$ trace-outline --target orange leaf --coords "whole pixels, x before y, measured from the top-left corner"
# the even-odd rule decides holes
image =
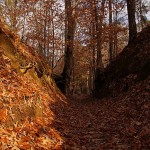
[[[19,142],[19,148],[26,150],[26,149],[30,149],[31,147],[29,143],[27,142]]]

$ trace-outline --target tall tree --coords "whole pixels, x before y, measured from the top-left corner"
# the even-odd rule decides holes
[[[106,0],[102,0],[101,5],[100,12],[98,12],[98,7],[97,5],[99,4],[95,3],[95,18],[96,28],[96,32],[97,34],[96,33],[97,43],[97,66],[99,69],[103,69],[104,68],[102,60],[102,29],[104,16],[104,12],[105,8],[104,9],[105,1]]]
[[[112,0],[109,0],[109,23],[110,27],[109,38],[109,61],[112,62],[113,54],[113,44],[112,31],[111,33],[112,29],[112,13],[113,15],[112,7]]]
[[[74,16],[73,12],[72,1],[70,0],[65,0],[65,16],[66,14],[65,21],[65,55],[64,62],[65,62],[63,71],[62,75],[64,86],[63,84],[62,92],[66,94],[67,96],[70,92],[70,87],[72,71],[73,63],[73,47],[74,39],[75,27],[76,25]]]
[[[131,42],[136,35],[137,33],[136,21],[135,16],[135,12],[136,8],[135,10],[136,6],[135,8],[136,4],[135,6],[135,0],[127,0],[127,6],[128,14],[129,28],[129,44]]]
[[[97,64],[95,74],[94,88],[95,90],[94,89],[94,93],[97,88],[98,90],[99,84],[99,79],[101,75],[101,71],[104,69],[104,65],[102,59],[102,43],[103,45],[102,39],[103,23],[105,12],[105,1],[107,0],[102,0],[101,3],[101,5],[99,13],[98,12],[98,8],[97,6],[98,4],[95,5],[95,17],[96,29],[97,47],[97,61],[96,59]],[[98,15],[99,14],[101,15]]]

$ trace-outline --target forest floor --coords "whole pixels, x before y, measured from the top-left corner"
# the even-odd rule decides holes
[[[137,150],[149,150],[150,148],[150,103],[149,99],[150,95],[150,77],[148,79],[138,84],[128,91],[123,93],[116,97],[107,98],[99,100],[94,99],[89,97],[73,98],[69,100],[67,106],[63,108],[57,112],[55,126],[58,131],[59,131],[65,142],[63,144],[63,149],[73,150],[111,150],[109,149],[124,150],[128,149]]]

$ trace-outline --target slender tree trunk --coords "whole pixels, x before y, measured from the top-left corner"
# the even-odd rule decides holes
[[[113,50],[114,48],[113,52],[114,50],[113,56],[116,57],[117,56],[118,48],[118,35],[117,26],[118,18],[118,14],[117,9],[115,13],[115,18],[114,23],[115,21],[114,35],[114,46]]]
[[[23,17],[23,24],[21,36],[21,40],[22,42],[26,40],[24,39],[25,37],[25,23],[26,19],[25,15],[27,14],[24,14]]]
[[[89,77],[90,75],[89,81],[90,79],[89,83],[90,87],[90,91],[92,92],[94,88],[93,86],[94,86],[95,73],[96,63],[96,46],[95,42],[96,38],[95,40],[96,31],[95,22],[95,18],[94,13],[96,13],[92,11],[91,14],[93,18],[93,21],[91,22],[90,31],[90,39],[91,37],[90,44],[90,48],[89,48],[91,52],[91,64],[89,68],[90,73]]]
[[[43,34],[43,48],[44,56],[47,56],[46,46],[47,34],[47,28],[46,30],[47,26],[47,11],[46,9],[44,13],[46,18],[44,21],[44,25]]]
[[[95,73],[94,86],[93,85],[94,89],[93,91],[94,93],[95,94],[96,94],[99,87],[99,83],[101,79],[100,80],[101,76],[101,73],[104,68],[104,66],[102,60],[102,29],[104,17],[105,5],[105,0],[102,0],[101,4],[100,15],[98,18],[98,12],[96,4],[95,7],[95,19],[96,25],[97,41],[97,61],[96,59],[97,65]]]
[[[109,0],[109,23],[110,27],[109,40],[109,60],[111,64],[113,57],[113,44],[112,31],[111,33],[112,29],[111,31],[112,25],[112,0]]]
[[[55,59],[55,29],[53,17],[53,10],[51,10],[52,18],[51,25],[52,23],[52,73],[53,71]]]
[[[97,4],[95,4],[95,18],[96,26],[96,30],[97,36],[96,34],[97,38],[97,67],[101,69],[102,69],[104,68],[102,60],[102,28],[104,16],[104,8],[105,0],[102,0],[100,13],[100,17],[98,14],[98,11]]]
[[[131,42],[136,35],[137,34],[137,30],[135,16],[135,0],[127,0],[127,6],[128,14],[129,28],[129,44]]]

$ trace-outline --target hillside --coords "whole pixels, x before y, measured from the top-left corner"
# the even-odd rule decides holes
[[[116,60],[102,72],[100,77],[98,81],[96,81],[98,89],[95,94],[96,98],[90,97],[85,97],[68,101],[68,107],[66,107],[59,113],[57,113],[57,117],[60,121],[56,123],[57,129],[65,140],[64,145],[64,149],[95,150],[124,150],[128,149],[139,150],[146,150],[150,149],[150,105],[150,26],[139,33],[132,43],[130,45],[126,46],[122,53],[116,58]]]
[[[62,140],[59,134],[52,126],[55,115],[50,109],[56,102],[63,103],[65,98],[60,92],[53,81],[51,77],[51,70],[44,59],[32,48],[20,42],[19,37],[12,31],[6,26],[2,19],[0,21],[0,149],[39,149],[57,149],[62,144]]]
[[[129,91],[131,87],[137,84],[141,81],[145,80],[149,77],[150,73],[150,26],[145,27],[142,32],[138,33],[138,34],[130,44],[126,46],[120,55],[107,67],[104,71],[100,72],[99,78],[95,81],[96,85],[95,96],[100,98],[108,96],[116,96],[121,93],[124,92]]]

